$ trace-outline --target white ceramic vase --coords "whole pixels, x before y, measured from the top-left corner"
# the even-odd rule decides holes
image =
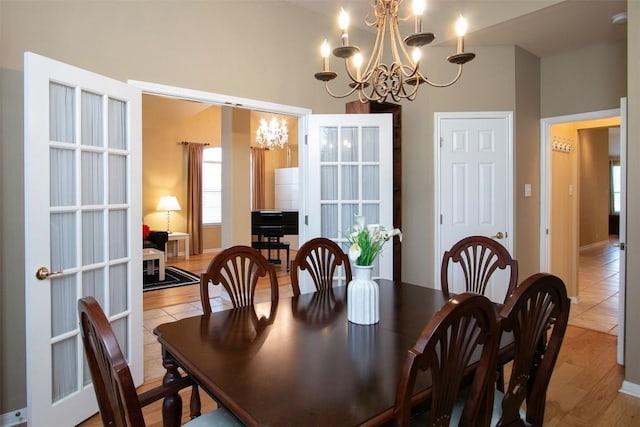
[[[379,322],[379,288],[377,283],[371,279],[373,266],[363,266],[353,265],[353,280],[348,284],[347,293],[347,301],[348,319],[350,322],[362,325],[371,325]]]

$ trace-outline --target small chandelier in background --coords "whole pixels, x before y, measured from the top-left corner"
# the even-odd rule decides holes
[[[458,36],[456,53],[446,58],[450,63],[458,65],[457,75],[448,83],[435,83],[428,79],[424,73],[419,70],[421,52],[420,48],[432,42],[435,38],[433,33],[423,32],[422,17],[425,7],[425,0],[413,0],[413,9],[415,16],[415,33],[405,38],[403,45],[398,23],[410,18],[399,18],[398,13],[403,0],[376,0],[371,5],[374,14],[369,13],[365,18],[366,26],[378,28],[372,54],[368,60],[366,67],[362,70],[363,58],[358,47],[349,44],[348,30],[349,16],[343,9],[340,14],[339,21],[341,31],[341,45],[332,50],[335,56],[344,59],[346,72],[350,80],[350,90],[341,95],[334,94],[329,87],[329,82],[337,77],[337,73],[329,70],[329,59],[330,47],[326,40],[322,43],[321,51],[323,70],[314,75],[317,80],[324,81],[326,90],[332,97],[343,98],[357,92],[360,101],[364,103],[371,101],[384,102],[389,95],[395,102],[403,99],[414,100],[421,83],[436,87],[446,87],[455,83],[462,74],[463,65],[475,58],[475,53],[464,52],[464,37],[467,27],[466,21],[461,16],[456,24],[456,32]],[[389,65],[382,62],[388,29],[390,50],[393,62]],[[409,47],[413,49],[410,56],[408,51]]]
[[[283,119],[280,124],[274,116],[268,124],[265,119],[261,119],[260,126],[257,131],[256,138],[256,142],[263,147],[270,150],[276,147],[282,148],[288,141],[288,132],[285,119]]]

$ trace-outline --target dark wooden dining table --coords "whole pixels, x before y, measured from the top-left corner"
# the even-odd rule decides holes
[[[379,279],[380,322],[367,326],[353,324],[347,320],[346,286],[280,299],[276,305],[269,302],[184,319],[158,326],[153,330],[162,346],[164,366],[167,370],[164,381],[168,383],[180,375],[176,368],[180,367],[217,401],[248,426],[345,426],[378,425],[391,419],[399,373],[408,351],[415,343],[423,328],[431,318],[447,301],[441,291],[415,285]],[[165,400],[164,426],[177,426],[180,420],[175,405],[180,396],[174,396]],[[425,375],[417,380],[415,400],[428,398],[431,376]]]

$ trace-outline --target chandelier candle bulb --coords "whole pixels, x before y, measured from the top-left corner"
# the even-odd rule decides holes
[[[413,9],[415,16],[415,33],[417,34],[422,33],[423,27],[423,18],[422,16],[425,10],[426,4],[425,0],[413,0]]]
[[[467,23],[465,19],[460,15],[456,23],[456,32],[458,37],[457,42],[457,53],[460,54],[464,52],[464,37],[466,33],[467,29]]]
[[[323,71],[328,71],[328,60],[330,52],[330,47],[326,39],[325,39],[321,46],[321,55],[323,63]]]
[[[341,11],[339,15],[339,26],[342,31],[341,38],[342,42],[342,46],[349,46],[348,37],[349,16],[347,13],[344,9],[341,9]]]

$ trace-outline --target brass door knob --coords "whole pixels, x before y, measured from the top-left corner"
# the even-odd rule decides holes
[[[37,270],[35,275],[38,280],[45,280],[52,276],[56,275],[60,275],[64,272],[61,270],[54,272],[50,272],[47,267],[42,266],[44,267],[41,267]]]
[[[505,236],[504,235],[502,232],[498,232],[494,235],[489,237],[491,237],[492,238],[501,239]]]

